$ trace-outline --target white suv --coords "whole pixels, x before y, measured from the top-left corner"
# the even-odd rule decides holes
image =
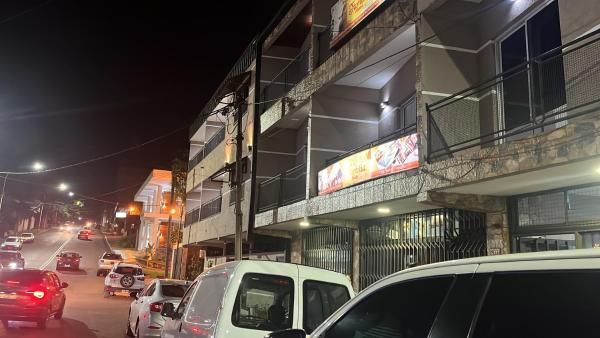
[[[97,276],[102,276],[100,275],[106,276],[116,263],[117,264],[123,262],[123,258],[120,254],[112,252],[104,252],[99,259],[98,263]]]
[[[144,281],[145,277],[142,268],[138,264],[118,263],[114,265],[105,278],[104,296],[108,297],[119,291],[135,292],[139,292],[144,289],[145,285]]]

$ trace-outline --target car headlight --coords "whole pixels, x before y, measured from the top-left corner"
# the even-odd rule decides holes
[[[18,264],[15,262],[10,262],[8,266],[10,266],[8,267],[14,269],[18,267]]]

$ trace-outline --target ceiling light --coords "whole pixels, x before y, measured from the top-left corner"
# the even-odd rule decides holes
[[[311,226],[310,225],[310,223],[306,221],[301,221],[300,224],[300,226],[305,227]]]
[[[377,212],[382,213],[389,213],[390,211],[390,209],[388,208],[382,207],[380,208],[379,209],[378,207]]]
[[[596,171],[599,175],[600,174],[600,167],[596,169]]]

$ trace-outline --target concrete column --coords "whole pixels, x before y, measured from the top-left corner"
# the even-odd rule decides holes
[[[508,215],[506,210],[499,212],[494,212],[486,213],[486,223],[487,245],[487,254],[490,255],[510,254],[510,243],[508,219]]]
[[[358,229],[353,230],[353,252],[352,250],[353,258],[353,263],[351,279],[354,290],[356,291],[360,290],[360,250],[359,252],[360,246],[360,233]]]
[[[302,233],[303,232],[299,231],[294,235],[292,236],[291,243],[291,263],[300,264],[302,263]]]

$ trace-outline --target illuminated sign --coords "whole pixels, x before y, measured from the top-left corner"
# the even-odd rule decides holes
[[[331,27],[332,34],[331,35],[330,47],[334,46],[338,43],[366,18],[384,3],[387,1],[385,0],[339,0],[331,9],[331,14],[332,18]]]
[[[116,218],[126,218],[127,216],[127,212],[116,212]]]
[[[372,179],[411,169],[417,168],[419,165],[417,142],[418,138],[417,134],[412,134],[370,148],[351,155],[342,159],[322,170],[318,174],[318,191],[319,195],[323,195]]]

